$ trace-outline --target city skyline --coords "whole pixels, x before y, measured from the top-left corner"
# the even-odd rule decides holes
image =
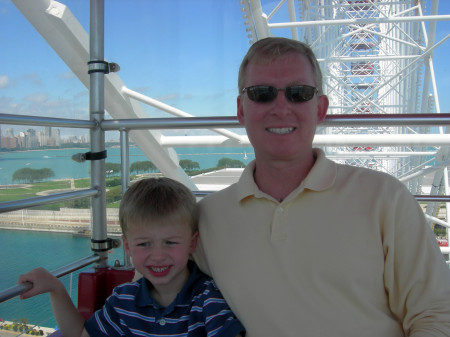
[[[14,128],[10,127],[5,128],[4,125],[0,125],[0,150],[12,150],[37,149],[47,147],[57,148],[64,144],[89,144],[89,136],[88,134],[76,136],[68,136],[62,137],[61,132],[59,128],[53,128],[49,126],[41,127],[43,130],[36,130],[35,127],[30,127],[25,131],[21,131],[15,132]]]

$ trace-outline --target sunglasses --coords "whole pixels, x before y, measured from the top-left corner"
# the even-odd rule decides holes
[[[242,90],[242,94],[246,92],[249,99],[255,102],[262,103],[267,103],[275,100],[277,96],[279,91],[284,91],[285,96],[287,100],[291,102],[298,103],[309,101],[313,98],[314,94],[318,93],[318,90],[314,87],[306,85],[295,85],[284,88],[276,88],[272,86],[264,85],[257,85],[253,86],[247,87]]]

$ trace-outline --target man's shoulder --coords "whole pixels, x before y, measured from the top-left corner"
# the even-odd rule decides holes
[[[235,194],[237,183],[233,183],[233,184],[223,189],[214,192],[206,196],[199,201],[199,202],[200,207],[204,206],[203,205],[217,202],[219,200],[228,200],[230,196]]]
[[[347,164],[336,163],[336,164],[338,171],[344,172],[348,172],[350,174],[356,174],[372,176],[384,179],[386,178],[389,179],[396,179],[388,174],[388,173],[380,171],[370,168],[358,166],[355,166]]]
[[[395,177],[385,172],[369,168],[347,165],[349,164],[337,164],[337,175],[338,179],[342,181],[347,183],[352,181],[358,183],[371,184],[379,186],[389,186],[393,188],[397,188],[401,186],[406,187],[403,183]]]

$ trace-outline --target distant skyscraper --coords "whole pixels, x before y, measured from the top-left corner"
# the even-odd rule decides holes
[[[5,135],[4,135],[5,137],[14,138],[14,132],[13,128],[7,128],[5,131]]]
[[[36,133],[35,129],[28,129],[27,132],[26,146],[29,149],[35,149],[39,147],[39,142]]]
[[[52,135],[55,141],[55,145],[59,147],[61,144],[61,140],[60,129],[54,129]]]
[[[49,138],[52,136],[52,128],[50,126],[46,126],[44,129],[44,132],[48,139]]]

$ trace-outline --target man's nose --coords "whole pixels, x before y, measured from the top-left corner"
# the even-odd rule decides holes
[[[276,98],[275,99],[275,109],[273,109],[273,112],[277,114],[282,115],[289,113],[290,113],[290,108],[289,101],[285,95],[285,93],[284,89],[278,89],[278,93]]]

